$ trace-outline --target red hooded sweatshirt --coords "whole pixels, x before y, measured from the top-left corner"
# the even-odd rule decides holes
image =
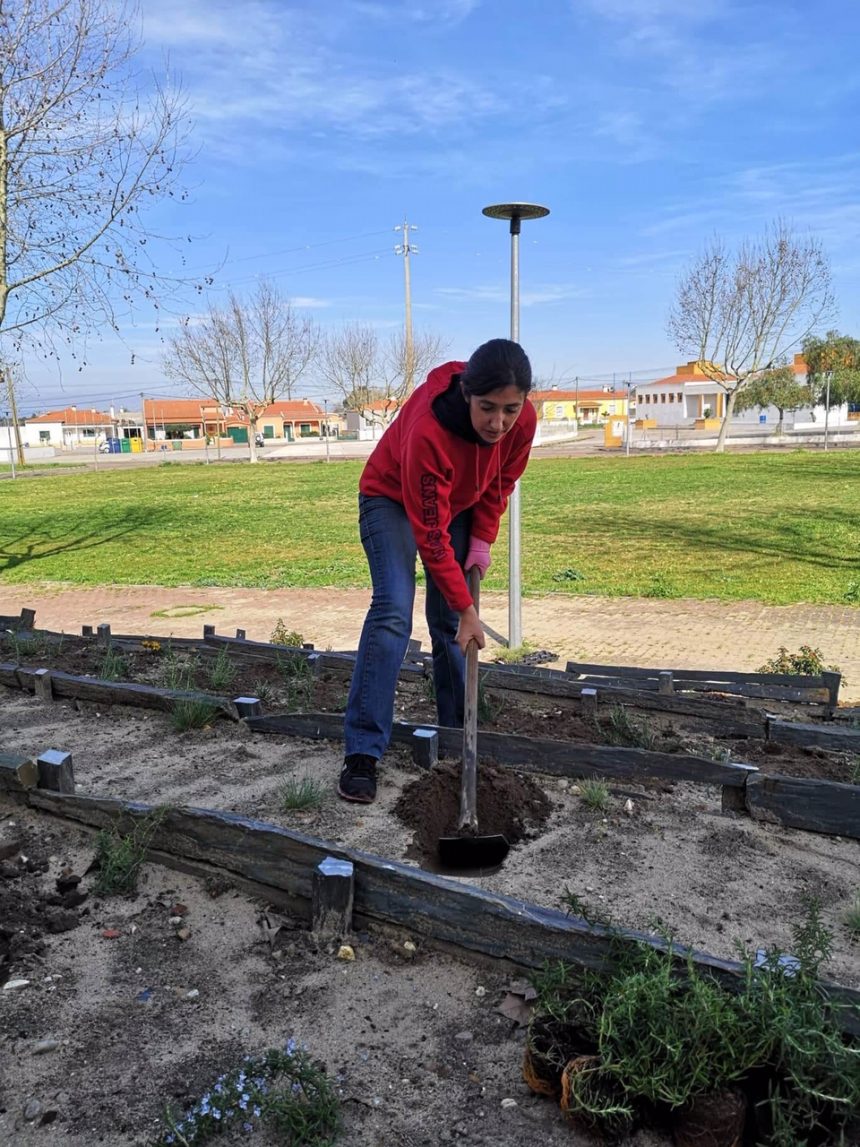
[[[360,492],[369,496],[383,496],[403,504],[408,516],[422,561],[451,608],[460,613],[473,604],[463,572],[455,559],[449,532],[451,520],[467,508],[472,508],[471,534],[493,544],[510,494],[526,467],[536,427],[536,409],[526,400],[512,429],[496,443],[488,445],[467,441],[442,425],[432,410],[432,402],[448,389],[453,375],[465,371],[464,362],[449,362],[431,371],[425,383],[413,392],[370,455],[359,483]]]

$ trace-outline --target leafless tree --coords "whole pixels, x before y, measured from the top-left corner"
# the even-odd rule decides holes
[[[829,260],[819,242],[811,236],[798,237],[787,223],[778,220],[760,239],[744,241],[736,252],[730,252],[720,239],[714,239],[693,262],[680,280],[668,325],[669,333],[682,353],[695,355],[704,374],[720,385],[726,394],[726,406],[716,449],[722,452],[738,395],[756,376],[781,364],[791,349],[798,345],[833,313],[834,305]]]
[[[141,298],[157,306],[170,284],[150,250],[151,241],[160,238],[146,225],[143,208],[165,196],[182,197],[175,184],[182,160],[185,113],[180,91],[169,86],[157,87],[147,101],[135,89],[134,58],[138,50],[136,5],[118,0],[1,0],[0,5],[0,330],[18,350],[25,341],[53,354],[58,337],[74,345],[87,328],[108,324],[116,330],[120,314]]]
[[[257,462],[255,435],[259,417],[268,406],[279,400],[290,400],[295,387],[314,355],[318,341],[318,332],[312,320],[299,314],[271,282],[262,280],[248,303],[231,293],[226,306],[221,308],[211,304],[203,316],[184,319],[180,332],[169,338],[163,367],[168,376],[223,406],[243,411],[249,422],[250,461]]]
[[[446,345],[439,336],[428,333],[419,333],[413,338],[411,348],[411,374],[409,368],[410,351],[404,333],[395,334],[383,342],[372,327],[359,324],[348,324],[324,338],[317,369],[322,381],[340,394],[345,411],[358,411],[367,422],[385,425],[408,396],[413,378],[421,378],[438,363]]]

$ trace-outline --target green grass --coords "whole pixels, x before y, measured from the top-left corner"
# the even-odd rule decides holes
[[[860,559],[855,541],[860,534],[860,452],[798,453],[533,460],[522,482],[522,567],[525,592],[761,600],[773,604],[807,602],[856,604]],[[124,472],[55,473],[32,482],[4,483],[0,495],[0,581],[257,587],[368,586],[369,579],[357,529],[356,493],[361,461],[292,466],[176,465]],[[506,585],[506,531],[503,527],[484,588],[497,591]]]

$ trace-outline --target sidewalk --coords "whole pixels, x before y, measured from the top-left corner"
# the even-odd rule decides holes
[[[647,667],[753,670],[775,655],[781,645],[794,652],[804,643],[820,649],[826,662],[838,666],[845,677],[839,699],[860,704],[860,609],[846,606],[768,606],[752,601],[730,603],[676,599],[608,598],[551,594],[523,599],[523,634],[532,645],[558,654],[562,669],[567,659]],[[0,584],[0,614],[17,614],[23,606],[36,609],[36,626],[78,634],[82,624],[110,623],[113,632],[200,637],[204,623],[214,625],[219,633],[230,635],[242,627],[250,639],[268,641],[278,619],[321,649],[355,649],[369,600],[369,590],[343,589],[260,590],[211,587],[80,587],[51,584],[26,586]],[[500,635],[507,633],[507,598],[503,593],[482,594],[482,615],[489,629]],[[414,636],[430,646],[423,615],[423,594],[418,590]],[[155,612],[174,614],[183,608],[200,609],[191,616],[153,617]],[[496,647],[491,639],[485,657]]]

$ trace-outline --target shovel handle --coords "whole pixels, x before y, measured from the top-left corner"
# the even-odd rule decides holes
[[[463,750],[460,815],[458,830],[469,829],[476,832],[478,828],[477,811],[477,753],[478,661],[479,649],[476,641],[472,638],[467,647],[465,681]],[[480,586],[480,572],[477,566],[473,566],[468,573],[469,589],[477,612],[479,608]]]

